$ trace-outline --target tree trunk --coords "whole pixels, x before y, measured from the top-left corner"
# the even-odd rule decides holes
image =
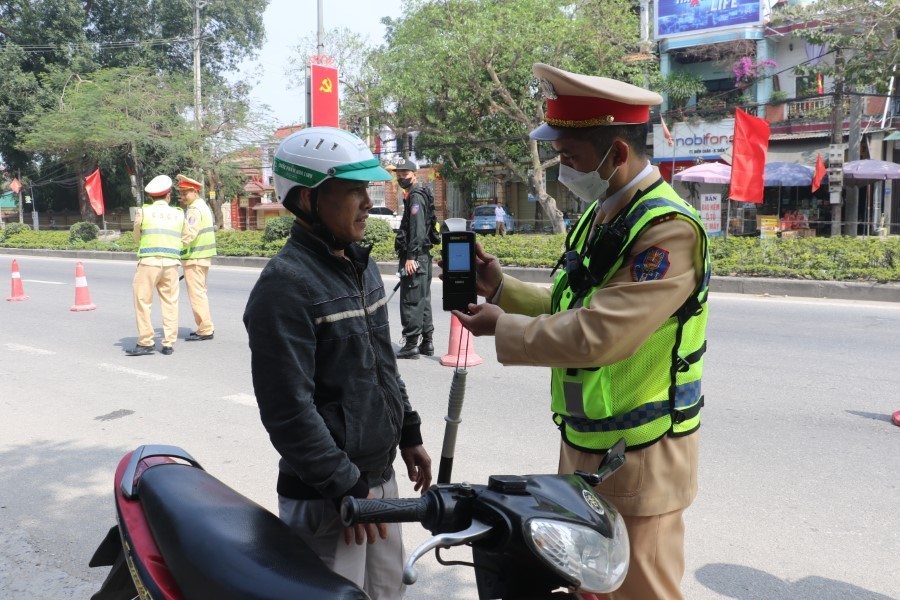
[[[541,161],[538,149],[538,143],[534,140],[529,140],[532,162],[532,172],[528,174],[529,190],[535,197],[539,203],[541,208],[551,223],[553,233],[560,234],[566,233],[565,225],[562,213],[557,206],[555,198],[548,194],[546,188],[546,176],[545,169]]]
[[[219,185],[218,177],[214,171],[210,170],[207,175],[208,187],[207,201],[213,216],[214,223],[214,227],[217,231],[223,229],[224,223],[224,217],[222,211],[222,202],[217,192]]]
[[[96,223],[96,215],[90,203],[85,186],[85,173],[88,173],[87,165],[79,162],[77,170],[78,175],[77,188],[79,203],[79,211],[83,222]]]

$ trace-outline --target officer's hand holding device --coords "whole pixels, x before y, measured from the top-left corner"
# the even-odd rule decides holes
[[[468,312],[468,305],[477,303],[476,286],[475,257],[475,232],[463,231],[448,231],[442,234],[442,249],[443,311],[458,310],[462,312]]]

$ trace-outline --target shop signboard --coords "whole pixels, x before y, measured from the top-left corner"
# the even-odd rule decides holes
[[[709,31],[760,25],[763,21],[763,2],[759,0],[656,0],[656,11],[655,34],[656,39],[695,34]]]
[[[700,211],[702,222],[709,236],[714,237],[722,236],[721,223],[721,194],[701,194],[700,199]]]
[[[760,238],[764,239],[777,237],[779,221],[777,215],[757,215],[760,234]]]
[[[654,124],[653,129],[653,162],[663,162],[675,160],[691,160],[695,159],[716,160],[723,155],[732,151],[734,132],[734,118],[720,120],[716,122],[699,122],[695,124],[684,122],[676,122],[670,129],[673,145],[668,145],[661,124]]]

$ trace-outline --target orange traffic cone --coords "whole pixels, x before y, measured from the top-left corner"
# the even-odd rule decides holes
[[[12,285],[11,296],[6,299],[8,301],[21,301],[28,300],[30,297],[25,295],[18,266],[16,259],[12,259]]]
[[[892,420],[893,424],[899,427],[900,427],[900,409],[892,414]]]
[[[76,264],[75,302],[75,304],[69,309],[72,311],[84,311],[95,310],[96,306],[91,303],[89,291],[85,277],[83,263],[79,261]]]
[[[483,361],[481,357],[475,353],[473,345],[473,337],[470,331],[463,328],[457,316],[451,315],[451,326],[450,339],[448,353],[440,358],[440,363],[444,366],[475,366],[481,364]]]

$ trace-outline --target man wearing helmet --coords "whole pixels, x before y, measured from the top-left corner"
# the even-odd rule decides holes
[[[336,128],[316,127],[298,131],[283,140],[274,157],[275,189],[281,201],[297,218],[285,247],[267,264],[249,297],[244,316],[251,350],[251,372],[262,421],[280,457],[278,487],[280,517],[336,572],[362,586],[373,599],[402,596],[402,540],[399,524],[361,525],[344,530],[340,521],[338,506],[344,496],[383,498],[399,496],[392,465],[398,448],[416,490],[426,490],[431,482],[431,460],[422,445],[419,416],[411,407],[392,349],[383,281],[367,251],[354,243],[363,239],[371,201],[367,192],[368,182],[391,179],[360,138]]]

